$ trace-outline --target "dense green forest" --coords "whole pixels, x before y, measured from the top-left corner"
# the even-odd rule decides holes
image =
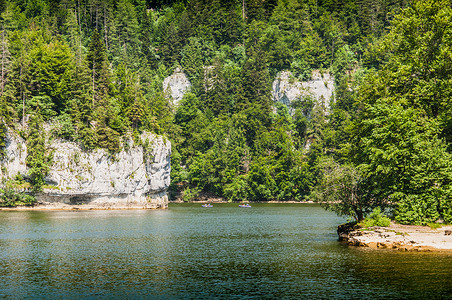
[[[127,138],[136,138],[143,130],[165,135],[173,142],[171,196],[191,200],[203,195],[224,197],[229,200],[319,200],[338,213],[361,219],[378,206],[402,223],[452,222],[452,102],[452,14],[450,1],[334,0],[197,0],[175,1],[111,0],[17,0],[0,2],[1,18],[0,148],[4,143],[6,125],[13,128],[27,139],[31,184],[37,187],[43,184],[50,160],[41,133],[44,124],[50,124],[52,136],[78,142],[86,149],[105,148],[113,155],[122,149]],[[290,70],[297,80],[308,80],[315,69],[331,73],[335,80],[334,101],[328,111],[304,98],[292,103],[290,108],[271,99],[272,82],[280,70]],[[179,67],[186,73],[193,86],[176,107],[165,96],[161,82]]]

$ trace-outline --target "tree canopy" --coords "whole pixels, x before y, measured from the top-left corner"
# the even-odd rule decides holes
[[[146,130],[165,135],[173,142],[171,194],[187,200],[202,196],[217,196],[232,200],[296,200],[317,199],[340,214],[351,215],[360,219],[377,207],[392,211],[395,219],[403,223],[422,223],[440,220],[452,222],[451,152],[452,134],[451,76],[452,72],[451,1],[418,1],[350,0],[334,1],[280,0],[209,1],[199,0],[154,1],[134,0],[107,1],[89,0],[6,0],[0,6],[0,52],[1,72],[0,105],[0,149],[4,146],[6,126],[13,127],[26,137],[31,148],[27,163],[33,171],[29,178],[38,186],[47,172],[46,141],[37,135],[44,121],[52,126],[52,135],[80,143],[87,149],[104,148],[113,154],[121,150],[129,139]],[[271,99],[272,83],[279,72],[289,70],[293,81],[310,80],[313,70],[334,75],[334,98],[329,107],[308,97],[294,101],[288,107]],[[192,87],[176,107],[166,95],[161,82],[177,68],[183,69]]]

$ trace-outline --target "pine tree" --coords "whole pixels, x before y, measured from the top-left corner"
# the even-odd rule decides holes
[[[162,43],[161,51],[165,60],[167,66],[170,67],[179,61],[181,56],[180,52],[181,46],[181,41],[178,35],[177,28],[172,22],[168,27],[166,36],[163,45]]]
[[[82,123],[76,127],[85,126],[89,126],[92,119],[93,110],[91,78],[91,72],[88,67],[86,61],[83,61],[81,65],[76,64],[75,71],[73,74],[72,88],[71,91],[72,100],[70,103],[70,113],[74,121]]]
[[[55,110],[59,113],[66,110],[70,97],[72,85],[72,74],[75,70],[75,65],[73,56],[67,44],[56,41],[48,44],[42,44],[32,48],[29,55],[31,62],[30,68],[33,72],[30,76],[31,90],[32,96],[47,96],[51,98]],[[42,111],[44,116],[44,107]]]
[[[214,65],[205,72],[205,102],[206,106],[212,110],[216,115],[221,114],[226,114],[230,112],[231,107],[228,102],[231,97],[227,93],[226,79],[224,75],[224,70],[222,69],[223,63],[218,58],[214,63]]]
[[[146,58],[147,62],[149,62],[153,59],[152,55],[154,51],[151,50],[153,46],[152,43],[153,29],[154,23],[152,19],[153,15],[149,15],[147,11],[147,9],[144,9],[142,13],[142,17],[140,25],[140,34],[141,48],[141,52],[144,56]]]
[[[65,29],[68,36],[68,41],[73,53],[74,53],[76,58],[77,64],[81,64],[83,59],[82,46],[82,36],[79,24],[77,17],[77,11],[74,9],[69,9],[65,24]]]
[[[132,129],[136,130],[137,129],[138,129],[141,124],[143,120],[144,115],[144,111],[142,103],[137,98],[134,103],[129,110],[128,113],[129,118],[132,124]]]
[[[27,138],[27,151],[26,164],[29,169],[29,173],[33,186],[33,190],[37,191],[41,191],[43,186],[45,182],[44,177],[48,174],[49,170],[49,166],[50,160],[46,153],[45,140],[45,136],[43,133],[43,119],[40,111],[40,107],[38,106],[35,111],[30,120]]]
[[[92,104],[93,108],[97,106],[97,103],[107,96],[109,88],[108,75],[108,63],[106,53],[105,45],[100,36],[98,31],[94,30],[89,44],[89,48],[87,56],[87,60],[88,66],[91,71],[92,93]]]
[[[123,62],[126,62],[129,66],[135,64],[135,58],[138,53],[139,45],[138,36],[139,30],[139,26],[136,14],[135,8],[129,0],[119,0],[117,4],[116,22],[117,26],[117,35],[121,49],[122,56]],[[138,64],[135,66],[138,67]]]
[[[12,65],[11,75],[9,76],[10,80],[8,84],[11,89],[10,93],[8,93],[10,96],[10,102],[18,100],[17,106],[21,111],[22,127],[25,128],[26,114],[27,100],[30,95],[30,68],[31,62],[25,45],[22,44],[18,50]]]
[[[0,115],[0,160],[3,160],[5,154],[4,151],[4,147],[6,146],[5,142],[6,136],[6,125],[3,119],[3,117],[4,116]]]
[[[260,49],[250,48],[248,52],[248,59],[244,65],[243,70],[245,97],[247,102],[258,104],[262,107],[264,113],[270,113],[270,108],[271,104],[270,93],[271,85],[269,73],[267,66],[267,61],[266,54]]]
[[[1,40],[0,42],[1,68],[0,97],[2,97],[3,96],[7,78],[7,74],[9,70],[10,58],[10,53],[8,49],[8,44],[6,36],[6,33],[3,25],[2,24]]]

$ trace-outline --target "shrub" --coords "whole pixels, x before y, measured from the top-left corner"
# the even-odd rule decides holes
[[[58,121],[58,122],[55,128],[54,129],[54,134],[58,137],[71,141],[73,140],[76,135],[72,121],[70,115],[64,113],[54,119]]]
[[[442,227],[442,224],[438,223],[427,223],[427,227],[428,226],[432,229],[437,229]]]
[[[371,214],[364,219],[360,224],[364,227],[374,227],[372,226],[386,227],[390,226],[390,219],[386,216],[381,213],[381,209],[382,208],[378,207],[373,210]]]
[[[0,189],[0,207],[5,207],[26,206],[33,206],[36,202],[36,198],[30,195],[26,194],[22,192],[16,192],[14,189],[10,188],[6,188],[4,189]]]
[[[407,195],[400,193],[395,195],[393,199],[397,201],[397,207],[395,213],[395,219],[398,223],[403,224],[424,225],[437,221],[440,217],[438,206],[438,199],[437,195],[428,193]]]
[[[116,131],[108,127],[100,127],[97,131],[98,142],[98,146],[101,148],[106,149],[111,153],[117,153],[121,151],[120,134]]]
[[[189,202],[194,200],[198,197],[199,193],[199,189],[197,187],[193,188],[191,188],[187,186],[185,190],[182,193],[182,200],[185,202]]]

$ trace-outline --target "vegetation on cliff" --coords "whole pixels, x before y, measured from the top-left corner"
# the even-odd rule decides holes
[[[120,150],[125,137],[136,136],[144,130],[166,135],[172,140],[172,191],[188,201],[203,193],[224,197],[230,200],[301,200],[310,198],[328,202],[327,206],[341,213],[362,219],[376,207],[392,211],[395,218],[402,223],[424,223],[438,220],[452,221],[451,150],[452,124],[450,98],[450,20],[451,16],[450,1],[411,1],[355,0],[329,1],[290,0],[244,1],[44,0],[11,0],[1,2],[1,33],[0,148],[4,139],[3,123],[14,127],[27,137],[32,150],[27,163],[31,168],[30,179],[38,186],[42,183],[49,159],[36,134],[39,119],[52,125],[54,136],[79,142],[87,149],[105,148],[114,153]],[[271,84],[277,73],[289,69],[297,81],[309,79],[314,69],[329,70],[335,77],[335,100],[329,109],[308,99],[295,100],[289,108],[271,101]],[[165,96],[161,82],[179,66],[189,77],[192,88],[175,108]]]

